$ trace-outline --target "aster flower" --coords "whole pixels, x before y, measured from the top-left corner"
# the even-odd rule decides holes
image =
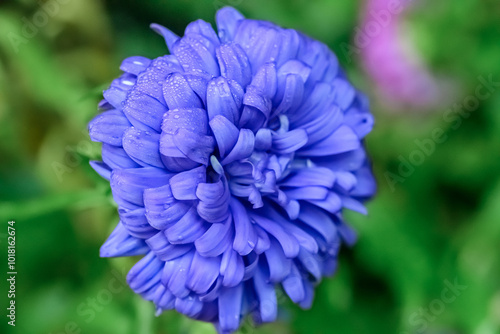
[[[281,286],[292,301],[307,309],[311,305],[315,286],[322,278],[334,274],[340,244],[354,242],[355,235],[342,219],[343,207],[365,213],[362,202],[374,194],[375,186],[362,141],[372,128],[373,120],[364,97],[352,87],[341,70],[336,57],[325,45],[291,29],[283,29],[271,23],[246,19],[234,9],[227,7],[217,13],[217,34],[209,24],[201,20],[188,24],[183,38],[154,23],[151,27],[164,38],[171,54],[151,60],[143,57],[132,57],[124,60],[120,68],[125,72],[105,92],[100,107],[103,111],[88,125],[91,139],[102,143],[102,162],[91,162],[94,169],[110,183],[114,199],[118,205],[120,222],[101,249],[101,257],[145,255],[127,275],[128,284],[135,292],[155,303],[158,314],[173,309],[195,319],[214,323],[222,334],[237,330],[244,316],[252,313],[257,323],[274,321],[277,316],[277,288]]]

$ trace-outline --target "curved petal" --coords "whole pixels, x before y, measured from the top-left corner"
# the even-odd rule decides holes
[[[233,217],[234,226],[235,230],[235,234],[233,244],[233,249],[237,252],[242,256],[247,255],[253,250],[257,243],[257,234],[249,218],[245,208],[237,199],[232,197],[230,201],[230,206]]]
[[[196,192],[197,186],[201,183],[206,182],[206,166],[201,166],[191,170],[175,174],[170,180],[170,187],[173,195],[176,199],[181,200],[197,200]]]
[[[252,214],[251,217],[259,226],[277,239],[283,249],[283,251],[287,258],[293,258],[297,256],[300,248],[297,240],[294,236],[290,234],[278,223],[268,218]]]
[[[159,146],[160,135],[153,131],[145,131],[137,129],[134,127],[130,127],[124,132],[123,137],[122,144],[125,151],[131,158],[139,164],[145,166],[151,166],[160,168],[164,168],[160,155]]]
[[[203,107],[202,103],[198,95],[194,91],[191,87],[186,79],[182,74],[178,73],[172,73],[167,77],[163,86],[163,96],[168,107],[168,109],[178,109],[201,108]]]
[[[241,318],[242,304],[244,288],[242,284],[236,286],[231,288],[225,288],[221,289],[218,301],[219,317],[219,325],[222,332],[232,332],[237,330],[240,324]]]
[[[186,282],[193,257],[195,251],[191,251],[179,257],[169,261],[166,261],[162,271],[161,280],[162,284],[168,287],[169,290],[178,298],[184,298],[189,295],[190,291],[186,286]]]
[[[111,177],[111,186],[114,199],[120,204],[121,201],[126,201],[138,205],[143,206],[143,193],[145,189],[164,185],[168,183],[172,175],[161,169],[150,167],[143,167],[145,168],[117,169],[113,170]]]
[[[330,191],[327,196],[324,200],[309,200],[307,201],[331,213],[335,213],[339,211],[341,209],[342,205],[342,201],[340,197],[336,194],[334,192]]]
[[[311,227],[318,232],[324,238],[327,243],[331,243],[335,238],[337,234],[337,229],[333,220],[329,217],[327,213],[322,210],[311,205],[304,204],[301,208],[301,211],[298,218],[306,224]]]
[[[352,129],[346,125],[342,125],[330,135],[324,139],[317,143],[309,147],[304,148],[300,149],[297,153],[298,156],[324,156],[337,154],[346,152],[354,150],[359,148],[361,144],[359,139]]]
[[[152,227],[148,222],[145,215],[145,209],[143,208],[133,210],[125,210],[121,209],[119,210],[120,218],[122,223],[129,233],[131,235],[138,238],[145,239],[149,238],[158,232],[158,230]]]
[[[199,19],[188,24],[185,30],[185,35],[195,34],[196,35],[201,35],[209,40],[212,45],[216,46],[220,44],[219,39],[217,35],[212,27],[210,23],[203,20]]]
[[[92,141],[100,142],[115,146],[121,146],[124,133],[131,125],[128,120],[122,112],[115,110],[110,110],[102,113],[95,117],[89,124],[88,128],[90,137]]]
[[[294,303],[300,303],[305,297],[305,291],[301,275],[296,265],[292,262],[290,272],[288,276],[283,280],[282,284],[285,291],[290,298]]]
[[[184,298],[177,298],[175,302],[175,307],[178,312],[192,318],[195,318],[202,312],[203,308],[203,304],[198,298],[194,297],[188,297]]]
[[[192,207],[180,220],[166,230],[165,233],[170,243],[175,244],[186,244],[191,243],[203,235],[206,231],[208,227],[205,221],[200,218],[196,212],[196,208]]]
[[[159,34],[164,37],[166,43],[169,50],[172,51],[174,43],[179,39],[179,36],[178,36],[174,33],[168,29],[161,25],[154,23],[150,25],[151,29],[152,29]]]
[[[280,154],[285,154],[294,152],[298,150],[305,145],[308,141],[308,136],[306,131],[302,129],[296,129],[281,134],[273,133],[272,140],[272,150]]]
[[[222,283],[223,287],[234,287],[240,284],[241,281],[243,280],[245,271],[244,264],[242,257],[232,249],[228,248],[224,253],[222,259],[220,269],[220,274],[224,276]]]
[[[102,159],[104,163],[112,169],[123,169],[136,168],[141,166],[130,158],[122,147],[115,146],[102,143]]]
[[[239,129],[230,121],[225,117],[221,115],[215,115],[209,123],[216,140],[219,151],[220,158],[224,158],[228,152],[232,150],[238,139],[239,133]]]
[[[120,222],[105,242],[100,249],[100,257],[112,257],[129,256],[142,255],[148,253],[148,248],[145,242],[141,239],[136,238],[131,236],[121,222]]]
[[[197,252],[195,252],[189,272],[188,277],[186,284],[188,288],[197,293],[200,294],[207,292],[219,275],[219,271],[220,267],[221,259],[220,257],[207,257],[203,256]]]
[[[297,187],[301,187],[305,185],[314,186],[321,186],[326,188],[330,188],[334,185],[336,178],[334,173],[329,169],[322,167],[311,167],[302,169],[294,170],[285,178],[280,182],[280,186]]]
[[[225,223],[216,224],[212,224],[208,230],[199,238],[194,243],[197,250],[200,255],[207,257],[214,257],[222,254],[225,250],[231,246],[231,241],[233,237],[233,232],[232,223],[231,219],[227,219]]]
[[[111,168],[104,163],[99,161],[89,161],[90,166],[97,172],[100,176],[109,181],[111,176]]]
[[[189,201],[179,201],[174,198],[169,184],[160,187],[145,189],[143,194],[144,206],[146,209],[146,217],[150,225],[160,230],[166,229],[176,222],[189,211],[189,210],[193,205],[193,203]]]
[[[124,113],[133,125],[140,127],[141,123],[156,131],[160,132],[163,116],[167,111],[167,107],[151,96],[139,92],[137,87],[129,92],[123,108]]]
[[[248,129],[241,129],[239,134],[238,139],[235,145],[231,151],[221,162],[222,165],[225,165],[237,160],[241,160],[242,159],[247,158],[252,154],[254,147],[254,135],[252,131]]]
[[[183,245],[174,245],[170,243],[166,237],[164,232],[162,231],[155,234],[146,240],[146,242],[150,248],[156,255],[160,260],[165,261],[170,261],[184,255],[188,252],[193,249],[193,246],[189,244]]]
[[[134,56],[125,59],[120,66],[120,68],[122,71],[136,75],[138,75],[145,70],[150,65],[151,61],[151,60],[145,57],[139,56]]]
[[[180,128],[185,129],[194,132],[202,134],[208,134],[208,120],[207,113],[204,109],[196,108],[179,108],[168,110],[163,116],[163,120],[161,128],[162,132],[162,135],[165,134],[175,135]]]
[[[269,272],[269,281],[276,283],[280,282],[289,275],[291,268],[292,260],[288,259],[283,252],[282,248],[280,246],[275,240],[271,240],[271,246],[265,253],[266,259],[268,264]]]
[[[233,123],[237,123],[240,118],[239,112],[243,97],[243,89],[235,81],[227,79],[223,77],[216,77],[209,81],[207,88],[207,110],[210,121],[217,115],[223,116]]]
[[[250,82],[252,77],[251,76],[252,72],[250,63],[245,53],[239,44],[232,43],[222,44],[216,51],[216,54],[220,68],[221,75],[227,78],[235,81],[242,87],[246,87]]]
[[[188,158],[193,161],[207,166],[209,162],[209,158],[212,153],[214,149],[215,141],[213,137],[204,135],[180,128],[177,132],[173,137],[173,142],[176,147]]]
[[[134,265],[127,275],[127,282],[132,289],[137,293],[141,293],[145,292],[155,285],[160,281],[161,274],[161,270],[163,262],[158,259],[153,252],[149,252],[147,255]]]
[[[255,273],[253,283],[254,283],[254,287],[257,297],[259,300],[259,313],[261,322],[271,322],[276,320],[277,316],[277,299],[275,289],[273,284],[267,282],[267,278],[264,273],[262,268],[259,265]]]
[[[217,12],[216,17],[216,21],[218,30],[218,34],[221,41],[223,43],[233,40],[240,21],[244,20],[244,16],[235,9],[231,7],[224,7]]]
[[[216,76],[220,75],[219,68],[215,58],[215,44],[207,38],[199,34],[192,33],[187,35],[175,42],[171,50],[181,64],[185,72],[201,72]]]

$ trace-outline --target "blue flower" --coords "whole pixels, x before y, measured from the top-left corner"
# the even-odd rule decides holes
[[[353,88],[340,68],[337,58],[325,45],[291,29],[283,29],[271,23],[246,19],[233,8],[223,8],[217,14],[218,35],[209,24],[200,20],[188,24],[183,38],[154,23],[151,28],[163,36],[171,53],[152,60],[142,57],[125,58],[120,68],[125,72],[105,92],[100,107],[103,111],[88,125],[91,139],[102,143],[102,162],[91,162],[94,169],[110,183],[114,199],[118,205],[120,223],[100,250],[103,257],[145,255],[128,273],[127,280],[134,292],[155,303],[158,315],[165,310],[174,309],[192,318],[213,323],[222,334],[238,330],[244,315],[252,314],[257,323],[274,321],[277,316],[277,288],[281,286],[291,300],[305,309],[311,306],[315,286],[323,277],[334,274],[340,243],[352,244],[356,235],[343,221],[342,212],[344,208],[365,212],[363,202],[375,193],[375,184],[362,140],[372,130],[373,118],[369,112],[366,98]]]

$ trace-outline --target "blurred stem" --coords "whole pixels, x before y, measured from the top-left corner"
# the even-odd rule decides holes
[[[107,203],[106,198],[103,192],[94,190],[88,190],[84,191],[58,194],[47,196],[42,196],[36,199],[22,202],[6,202],[0,203],[0,218],[2,221],[10,219],[19,220],[24,220],[39,216],[56,211],[69,208],[76,208],[80,209],[99,205],[103,203]]]

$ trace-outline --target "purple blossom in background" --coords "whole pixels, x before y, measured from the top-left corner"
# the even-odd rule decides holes
[[[127,280],[134,292],[155,303],[158,314],[173,309],[195,319],[214,323],[221,334],[237,330],[244,316],[251,313],[257,323],[274,321],[277,316],[277,287],[281,286],[290,298],[304,308],[311,307],[315,285],[324,277],[334,274],[340,243],[353,244],[356,234],[343,222],[342,209],[346,208],[365,213],[363,202],[375,193],[375,184],[362,141],[372,128],[373,122],[365,97],[353,88],[341,70],[336,57],[325,45],[291,29],[283,29],[271,23],[246,19],[233,8],[223,8],[217,14],[217,34],[208,23],[199,20],[189,24],[181,38],[162,26],[153,24],[152,28],[164,37],[171,54],[151,60],[143,57],[126,58],[120,67],[125,73],[112,83],[99,107],[103,110],[89,125],[91,139],[102,143],[102,162],[91,162],[94,169],[111,184],[113,196],[119,208],[120,222],[101,249],[101,257],[145,255],[128,273]]]
[[[363,31],[366,46],[361,48],[361,56],[367,72],[375,82],[378,92],[381,96],[382,101],[387,105],[399,108],[409,107],[426,108],[431,107],[440,101],[441,93],[441,88],[438,82],[427,69],[419,54],[409,40],[402,21],[404,12],[416,1],[408,0],[399,1],[389,0],[367,0],[361,31]]]

